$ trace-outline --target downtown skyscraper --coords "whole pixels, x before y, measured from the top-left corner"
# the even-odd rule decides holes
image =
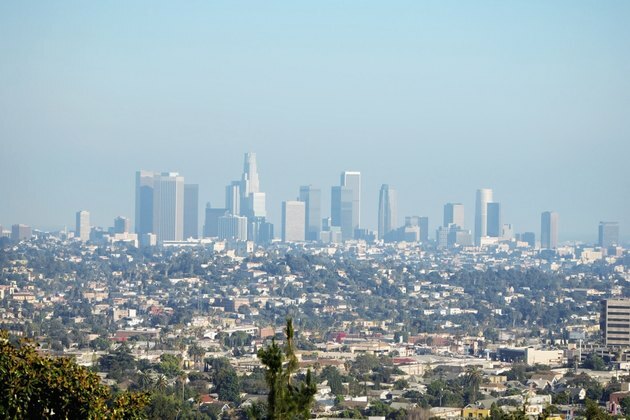
[[[353,224],[353,192],[351,188],[340,186],[333,186],[331,189],[331,226],[340,228],[341,232],[342,240],[348,240],[353,238],[354,231]]]
[[[266,194],[260,191],[260,184],[255,153],[250,152],[245,154],[243,171],[240,188],[241,203],[240,210],[242,214],[249,218],[260,217],[266,217]]]
[[[551,211],[546,211],[541,214],[541,249],[556,249],[558,244],[558,213]]]
[[[488,236],[487,228],[488,216],[488,203],[493,202],[493,194],[492,189],[478,189],[476,193],[475,222],[475,229],[474,234],[475,240],[475,244],[479,245],[482,237]]]
[[[284,201],[282,204],[282,242],[303,242],[305,239],[306,224],[305,209],[305,202],[301,201]]]
[[[464,205],[460,203],[448,203],[444,205],[443,222],[443,226],[447,227],[451,224],[457,225],[461,228],[464,228],[465,213],[464,212]]]
[[[311,185],[306,186],[301,186],[299,192],[299,200],[305,203],[305,239],[309,241],[316,241],[320,239],[320,235],[322,228],[321,205],[321,190]]]
[[[181,241],[184,237],[184,194],[185,188],[184,177],[175,172],[167,172],[159,173],[139,170],[136,174],[136,210],[135,231],[139,236],[151,233],[156,235],[158,241]]]
[[[361,228],[361,173],[356,171],[343,171],[340,177],[340,186],[350,189],[352,192],[352,232],[351,236],[354,237],[354,230]]]
[[[378,238],[381,239],[385,238],[390,232],[397,228],[397,198],[396,191],[387,184],[383,184],[381,187],[379,197],[378,222]]]
[[[598,245],[604,248],[620,244],[619,243],[619,222],[610,222],[600,221],[598,229]]]
[[[87,242],[90,238],[90,212],[83,210],[76,213],[75,233],[75,237],[83,242]]]

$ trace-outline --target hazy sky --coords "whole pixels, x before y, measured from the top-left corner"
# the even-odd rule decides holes
[[[134,215],[134,170],[180,171],[188,182],[200,183],[200,201],[223,205],[225,184],[240,177],[244,151],[256,151],[262,189],[268,193],[268,212],[273,222],[279,223],[280,201],[296,197],[299,185],[311,183],[323,188],[325,216],[329,213],[330,188],[344,169],[363,172],[362,219],[367,228],[376,228],[378,190],[383,182],[399,190],[399,219],[412,214],[430,216],[432,231],[441,220],[443,203],[453,201],[465,203],[467,227],[472,228],[476,188],[493,187],[496,201],[502,202],[503,222],[514,224],[516,231],[540,231],[540,213],[546,209],[559,211],[561,239],[595,239],[599,220],[620,221],[623,238],[630,239],[630,1],[447,1],[412,1],[220,2],[114,2],[0,1],[0,224],[24,223],[47,228],[73,226],[75,210],[89,209],[94,225],[110,226],[115,215]]]

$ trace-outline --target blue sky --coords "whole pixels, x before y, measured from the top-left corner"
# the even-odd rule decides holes
[[[398,190],[400,217],[413,214],[430,216],[432,229],[440,222],[444,202],[464,202],[468,227],[472,227],[475,189],[493,187],[496,200],[501,202],[504,222],[514,224],[516,231],[539,231],[540,212],[553,209],[560,213],[561,239],[594,240],[599,220],[620,221],[623,237],[630,240],[630,24],[630,3],[623,1],[331,2],[117,2],[6,2],[0,3],[0,224],[24,223],[51,228],[73,224],[75,210],[90,209],[95,224],[109,226],[116,215],[133,216],[134,170],[141,169],[180,171],[189,182],[199,183],[201,200],[223,205],[224,185],[240,176],[244,151],[257,151],[262,189],[268,193],[268,211],[273,222],[279,222],[280,201],[295,198],[302,183],[322,186],[325,210],[329,208],[329,190],[344,169],[363,172],[363,222],[375,229],[379,186],[386,182]]]

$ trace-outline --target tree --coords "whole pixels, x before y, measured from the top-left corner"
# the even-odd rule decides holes
[[[292,380],[298,368],[298,363],[295,352],[293,323],[291,319],[287,319],[286,330],[287,343],[283,350],[273,339],[269,347],[258,350],[258,356],[265,367],[265,377],[269,387],[268,404],[268,419],[273,420],[298,419],[310,419],[310,412],[314,402],[314,396],[316,392],[316,387],[309,368],[303,383],[293,385]]]
[[[587,419],[592,420],[607,420],[613,418],[607,414],[604,410],[600,408],[596,401],[587,398],[585,404],[585,415]]]
[[[606,368],[606,364],[603,359],[599,356],[594,354],[590,354],[587,358],[584,363],[585,368],[599,371],[607,369]]]
[[[333,394],[335,395],[339,395],[344,393],[342,376],[337,368],[333,366],[326,366],[322,371],[319,377],[320,380],[327,380]]]
[[[626,397],[622,399],[621,398],[620,404],[622,411],[624,415],[629,416],[630,414],[630,397]]]
[[[22,340],[16,345],[10,342],[7,331],[0,331],[0,418],[49,418],[52,413],[60,418],[91,418],[136,419],[143,418],[142,409],[150,402],[146,393],[123,393],[114,397],[107,386],[101,385],[99,376],[68,358],[53,358],[39,355],[34,346]]]
[[[483,378],[482,373],[477,366],[473,366],[467,370],[464,381],[468,397],[468,403],[472,403],[476,402],[479,391],[480,386]]]

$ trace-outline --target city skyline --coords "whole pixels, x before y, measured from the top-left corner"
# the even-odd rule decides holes
[[[0,168],[0,222],[5,226],[22,223],[45,229],[72,227],[76,210],[87,208],[95,225],[108,225],[117,214],[133,218],[134,206],[127,198],[135,188],[128,176],[139,168],[182,172],[188,181],[200,185],[199,204],[223,202],[224,186],[239,178],[243,150],[255,150],[270,221],[280,227],[280,202],[296,197],[298,186],[312,184],[322,188],[322,209],[329,209],[328,186],[337,185],[339,172],[348,168],[362,173],[361,226],[376,230],[379,185],[386,183],[397,186],[399,216],[423,214],[437,227],[444,202],[462,202],[466,209],[466,226],[473,230],[474,190],[487,186],[500,197],[502,219],[521,231],[539,232],[539,212],[552,208],[561,215],[560,240],[596,241],[599,220],[619,221],[621,241],[630,239],[630,187],[623,167],[630,150],[627,116],[630,88],[627,78],[630,4],[620,2],[597,4],[562,2],[501,5],[488,2],[447,6],[436,3],[365,4],[360,11],[350,5],[254,5],[246,10],[231,4],[153,5],[151,19],[146,19],[146,6],[75,5],[65,10],[55,4],[0,4],[0,46],[6,53],[0,59],[0,118],[4,160]]]
[[[245,211],[250,213],[246,218],[257,218],[263,221],[267,218],[255,212],[251,213],[251,206],[254,205],[253,195],[257,194],[262,195],[262,202],[259,210],[266,214],[266,194],[259,191],[259,175],[257,171],[256,152],[245,152],[243,174],[240,181],[233,181],[225,187],[224,207],[217,207],[220,201],[202,201],[199,197],[199,184],[184,183],[184,176],[178,172],[156,172],[138,169],[135,174],[135,210],[136,218],[131,219],[125,216],[118,215],[112,218],[114,223],[99,224],[90,222],[92,213],[88,210],[75,211],[75,227],[79,222],[79,213],[88,213],[88,224],[92,227],[113,227],[115,232],[117,220],[122,217],[129,225],[134,226],[132,230],[140,235],[144,233],[155,233],[150,229],[144,228],[141,220],[136,224],[137,217],[147,211],[142,203],[143,198],[151,203],[149,211],[151,221],[149,225],[153,222],[156,213],[153,208],[156,200],[151,191],[147,197],[147,187],[159,180],[167,180],[176,177],[182,191],[178,192],[181,196],[173,206],[178,207],[181,214],[178,221],[181,226],[173,231],[166,240],[182,240],[189,237],[196,238],[206,236],[205,218],[208,211],[230,214],[230,205],[236,205],[235,209],[242,209],[234,215],[243,215]],[[515,228],[512,222],[504,220],[501,210],[501,204],[492,200],[494,192],[491,188],[481,188],[476,190],[474,219],[472,224],[465,219],[464,203],[443,203],[440,219],[429,219],[429,231],[421,234],[437,241],[439,241],[437,229],[441,226],[446,226],[447,217],[453,217],[453,211],[457,211],[457,220],[464,220],[464,227],[473,233],[474,242],[477,243],[477,227],[479,216],[485,225],[485,237],[502,237],[502,228],[509,228],[512,234],[519,233],[541,232],[544,228],[542,218],[539,225],[532,230]],[[351,188],[332,184],[329,197],[331,204],[336,190],[347,192],[347,219],[355,221],[354,210],[359,208],[359,218],[365,207],[360,198],[364,188],[361,183],[362,172],[358,171],[341,171],[340,183],[344,183],[347,176],[356,178],[355,184],[359,186],[360,192],[356,195]],[[377,219],[372,228],[372,222],[366,229],[375,233],[379,240],[379,213],[382,206],[382,196],[384,188],[394,194],[394,207],[392,217],[394,221],[412,217],[408,215],[401,215],[397,208],[398,193],[384,184],[380,187],[378,200],[374,206],[377,207]],[[297,201],[308,202],[308,190],[314,191],[317,195],[318,208],[315,213],[320,215],[319,222],[328,217],[333,217],[334,207],[330,207],[330,214],[320,211],[322,200],[321,187],[312,185],[298,187]],[[601,241],[601,223],[607,223],[615,226],[616,243],[624,244],[619,222],[600,222],[594,230],[594,240],[572,239],[578,242],[582,241],[597,244]],[[283,210],[284,202],[294,202],[286,199],[279,203],[281,217],[277,221],[267,220],[277,228],[275,239],[283,239],[284,214]],[[572,240],[563,239],[562,229],[555,228],[556,246],[562,242],[569,242]],[[255,187],[250,189],[248,177],[251,165]],[[404,228],[405,224],[395,222],[392,228]],[[307,224],[303,227],[305,240],[315,240],[308,239]],[[545,211],[538,214],[543,216],[547,213],[553,213],[557,219],[558,212]],[[194,229],[192,219],[196,220],[198,228]],[[541,235],[538,241],[541,245],[545,235]],[[481,207],[485,208],[485,213],[479,214]],[[24,223],[29,227],[37,229],[39,227]],[[494,227],[490,229],[490,223],[494,223]],[[248,195],[240,191],[249,191]],[[83,232],[84,241],[87,233]],[[13,226],[5,223],[5,227]],[[351,239],[350,235],[343,239]],[[468,229],[469,224],[474,226]],[[336,222],[332,218],[334,226]]]

